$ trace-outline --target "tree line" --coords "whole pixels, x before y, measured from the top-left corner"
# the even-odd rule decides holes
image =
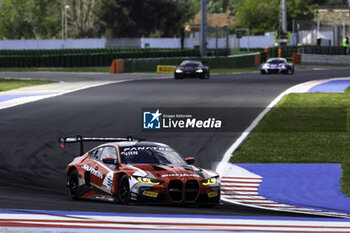
[[[44,39],[61,38],[62,26],[62,13],[66,11],[67,17],[69,38],[97,38],[104,37],[108,38],[129,37],[182,37],[185,24],[190,23],[194,15],[200,12],[200,0],[0,0],[0,39]],[[230,28],[233,33],[236,27],[250,28],[253,33],[260,34],[266,31],[274,31],[278,29],[279,19],[280,0],[208,0],[207,7],[209,13],[229,13],[236,17],[237,23]],[[287,0],[289,26],[292,19],[313,19],[317,4],[328,4],[326,0]],[[343,4],[344,0],[328,0],[329,4]]]

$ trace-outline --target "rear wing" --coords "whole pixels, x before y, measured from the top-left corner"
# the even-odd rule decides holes
[[[80,135],[75,136],[77,137],[59,137],[58,140],[59,146],[63,149],[67,148],[66,147],[66,144],[71,143],[80,143],[80,153],[81,155],[84,154],[84,147],[83,143],[86,142],[113,142],[132,141],[146,141],[144,140],[146,139],[142,138],[133,137],[129,135],[126,137],[84,137]]]

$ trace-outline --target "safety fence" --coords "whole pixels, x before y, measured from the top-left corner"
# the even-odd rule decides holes
[[[303,46],[296,46],[278,47],[256,48],[250,48],[249,51],[261,52],[261,53],[266,52],[266,56],[267,58],[274,57],[278,57],[279,55],[279,48],[280,50],[280,56],[282,57],[291,58],[293,53],[312,54],[333,55],[343,55],[344,53],[344,48],[341,46],[321,46],[305,45]],[[248,51],[246,48],[241,48],[240,51]]]
[[[300,52],[304,54],[315,54],[332,55],[343,55],[344,53],[344,48],[341,46],[303,46],[300,48]]]
[[[110,66],[114,59],[153,58],[159,58],[161,59],[175,57],[198,57],[198,49],[142,49],[138,48],[132,49],[114,49],[108,48],[106,49],[75,49],[53,50],[0,50],[0,67],[87,67],[106,66]],[[216,49],[214,50],[209,50],[208,53],[213,56],[226,56],[231,52],[227,49]]]
[[[155,49],[149,50],[145,49],[125,50],[111,50],[108,52],[109,49],[78,49],[74,50],[60,50],[16,51],[10,51],[18,53],[16,55],[7,53],[4,51],[0,51],[0,67],[80,67],[103,66],[110,66],[112,61],[115,59],[142,58],[149,57],[162,57],[197,56],[197,51],[188,49],[184,50],[165,50]]]
[[[164,56],[169,53],[174,56],[196,56],[197,54],[196,50],[192,49],[168,49],[146,48],[98,48],[94,49],[54,49],[48,50],[44,49],[32,50],[0,50],[0,56],[34,56],[57,55],[75,55],[80,54],[78,55],[85,54],[111,54],[126,58],[141,57],[160,57]]]
[[[124,65],[124,72],[155,72],[157,68],[157,65],[179,65],[182,61],[187,60],[197,60],[201,61],[212,69],[213,68],[237,68],[252,67],[256,65],[255,57],[260,54],[256,53],[252,53],[254,54],[239,55],[220,57],[208,57],[202,58],[196,57],[188,58],[190,57],[167,58],[158,58],[136,59],[126,59]]]
[[[284,47],[276,47],[258,48],[250,48],[249,51],[257,52],[260,52],[262,55],[262,60],[273,57],[282,57],[291,58],[293,54],[293,53],[297,53],[299,50],[300,49],[296,46],[288,46]],[[242,48],[239,50],[244,51],[248,51],[246,48]]]

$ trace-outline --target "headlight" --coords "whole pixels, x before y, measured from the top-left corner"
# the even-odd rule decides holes
[[[283,70],[286,66],[284,64],[281,64],[280,66]]]
[[[269,67],[269,65],[267,64],[265,64],[261,67],[264,69],[268,69]]]
[[[203,181],[202,182],[203,185],[212,185],[217,183],[217,178],[216,177],[212,177],[212,178],[207,179]]]
[[[203,71],[203,69],[197,69],[196,72],[198,73],[202,73]]]
[[[184,72],[180,69],[176,69],[175,72],[178,73],[182,73]]]
[[[161,183],[161,181],[145,177],[136,177],[137,180],[141,183],[155,185],[157,185]]]

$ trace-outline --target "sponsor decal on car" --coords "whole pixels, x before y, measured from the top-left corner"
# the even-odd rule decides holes
[[[145,191],[144,190],[143,195],[155,198],[158,196],[158,193],[150,191]]]
[[[103,179],[103,177],[102,173],[98,171],[86,164],[85,164],[81,167],[85,170],[88,171],[92,174],[101,179]]]
[[[175,177],[173,176],[182,177],[200,177],[199,175],[195,174],[164,174],[160,177]]]
[[[106,176],[103,182],[103,185],[108,189],[106,190],[111,191],[113,184],[113,173],[111,170]]]
[[[213,191],[208,193],[208,197],[211,198],[218,196],[218,192],[217,191]]]

